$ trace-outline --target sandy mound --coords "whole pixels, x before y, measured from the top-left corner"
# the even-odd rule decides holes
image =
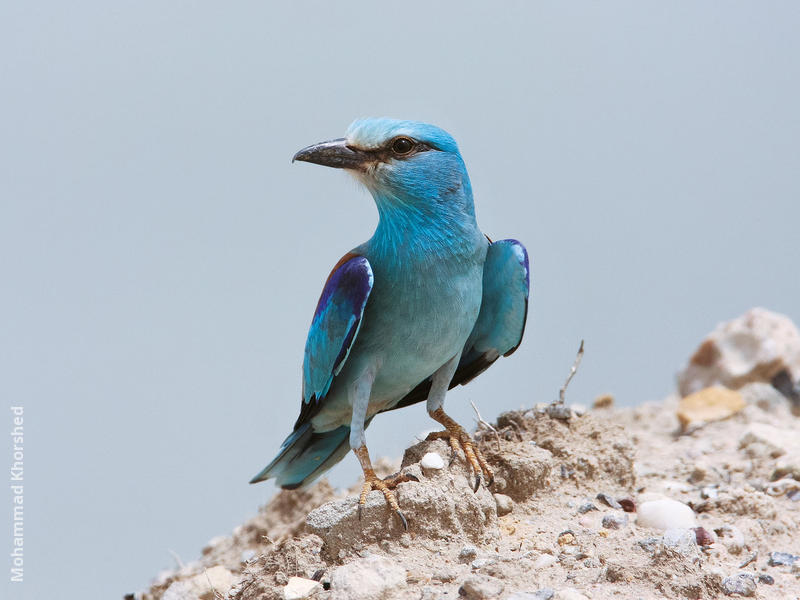
[[[319,599],[492,598],[515,600],[638,598],[712,598],[733,595],[773,598],[800,598],[800,420],[790,414],[788,401],[765,384],[751,384],[741,390],[746,406],[730,418],[681,432],[676,415],[678,399],[631,409],[603,408],[564,419],[552,418],[544,408],[501,414],[493,432],[485,428],[475,435],[498,475],[492,489],[471,490],[472,480],[460,456],[448,469],[449,447],[441,441],[419,443],[407,450],[401,466],[421,481],[400,484],[396,492],[411,529],[405,532],[378,492],[371,492],[361,522],[356,515],[356,485],[347,497],[338,497],[325,481],[306,492],[280,492],[256,517],[238,528],[231,537],[213,540],[198,561],[178,572],[164,573],[148,592],[136,595],[144,600],[315,598]],[[431,451],[444,458],[445,468],[421,468],[420,459]],[[386,462],[384,474],[394,469]]]

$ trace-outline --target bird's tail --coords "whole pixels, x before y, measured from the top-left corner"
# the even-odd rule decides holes
[[[279,454],[249,482],[255,483],[272,478],[276,478],[276,484],[285,489],[294,489],[308,485],[342,459],[347,453],[349,449],[348,441],[350,428],[345,426],[326,432],[314,432],[310,423],[303,424],[290,434],[282,444]]]

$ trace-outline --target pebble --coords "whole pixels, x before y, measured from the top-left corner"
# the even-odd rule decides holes
[[[645,502],[639,505],[638,510],[637,524],[642,527],[648,527],[661,530],[674,529],[688,529],[696,526],[694,513],[690,507],[680,502],[669,499],[663,499]]]
[[[768,562],[769,566],[792,566],[800,557],[784,552],[770,552]]]
[[[284,600],[302,600],[310,597],[322,588],[321,584],[317,581],[299,577],[291,577],[286,585],[283,589],[283,596]]]
[[[598,511],[599,509],[592,503],[590,501],[579,506],[577,510],[580,514],[584,514],[591,511]]]
[[[690,426],[725,419],[744,409],[745,404],[744,400],[739,392],[719,386],[712,386],[682,398],[676,414],[683,430],[687,430]]]
[[[725,594],[730,596],[735,595],[747,597],[755,596],[756,592],[756,583],[752,575],[748,573],[740,573],[736,575],[724,578],[722,582],[722,587]]]
[[[512,512],[514,507],[514,503],[512,499],[508,496],[503,494],[497,493],[494,497],[497,509],[498,516],[503,516],[508,514]]]
[[[618,500],[618,502],[622,508],[626,513],[631,513],[636,512],[636,505],[634,500],[630,498],[623,498]]]
[[[596,497],[600,501],[610,507],[615,509],[622,510],[620,503],[611,496],[604,493],[598,493]]]
[[[504,588],[503,583],[498,579],[491,577],[479,575],[475,575],[466,579],[458,591],[459,595],[467,598],[467,600],[494,600],[500,597]]]
[[[406,570],[395,561],[376,555],[372,555],[341,566],[334,570],[331,576],[331,600],[370,600],[381,597],[394,588],[405,585],[406,581]]]
[[[494,558],[480,558],[472,561],[470,565],[472,568],[477,570],[489,565],[493,564],[497,562]]]
[[[576,543],[576,539],[574,533],[568,530],[561,533],[557,538],[557,542],[560,546],[571,545]]]
[[[474,560],[477,556],[478,552],[476,546],[464,546],[460,551],[458,557],[459,562],[464,563],[468,563]]]
[[[611,408],[614,404],[614,399],[613,395],[609,394],[604,394],[595,398],[593,402],[593,408],[596,409]]]
[[[424,469],[435,470],[442,470],[445,466],[444,460],[438,453],[434,452],[427,452],[423,457],[420,462],[420,466]]]
[[[533,567],[535,569],[544,569],[553,565],[556,563],[556,557],[550,554],[541,554],[535,561]]]
[[[767,585],[773,585],[774,583],[774,578],[771,576],[767,574],[760,574],[758,578],[758,582]]]
[[[664,546],[671,548],[684,556],[688,556],[697,552],[696,534],[693,529],[669,529],[664,532],[661,540]]]
[[[617,514],[605,515],[602,519],[602,526],[607,529],[612,529],[617,530],[627,526],[628,522],[628,516],[624,513]]]
[[[695,527],[694,530],[697,545],[704,547],[711,546],[715,541],[715,537],[714,533],[709,531],[702,527]]]

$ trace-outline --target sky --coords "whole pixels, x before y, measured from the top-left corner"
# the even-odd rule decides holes
[[[112,597],[144,589],[159,570],[194,559],[208,539],[229,532],[275,493],[271,483],[251,486],[246,482],[273,457],[300,410],[300,371],[305,335],[326,275],[342,254],[370,237],[378,217],[371,197],[343,172],[289,161],[298,148],[342,135],[355,117],[388,116],[433,122],[457,139],[471,176],[479,224],[492,239],[517,238],[529,248],[533,284],[528,326],[521,348],[468,386],[450,392],[444,407],[462,424],[473,426],[472,400],[485,417],[556,398],[582,338],[586,344],[584,360],[568,391],[568,401],[586,404],[607,392],[624,406],[661,399],[675,390],[674,375],[709,330],[757,305],[800,319],[797,239],[800,218],[800,4],[793,2],[575,2],[233,3],[144,1],[7,2],[0,5],[0,389],[6,407],[4,431],[12,430],[12,406],[24,406],[24,583],[8,583],[9,557],[1,570],[10,599]],[[376,418],[366,434],[372,456],[397,456],[433,423],[419,405]],[[351,484],[360,470],[350,455],[329,474],[335,486]],[[1,557],[11,548],[12,497],[4,495]],[[5,435],[5,461],[12,463],[11,436]]]

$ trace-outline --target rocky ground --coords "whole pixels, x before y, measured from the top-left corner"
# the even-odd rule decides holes
[[[742,402],[728,417],[705,424],[678,422],[678,398],[634,408],[614,408],[610,399],[601,399],[590,411],[548,410],[546,406],[500,415],[492,430],[484,425],[475,435],[498,477],[490,490],[484,486],[473,494],[471,478],[461,456],[448,468],[449,446],[442,441],[422,442],[407,450],[401,465],[383,464],[385,474],[400,467],[420,480],[399,485],[396,495],[410,525],[407,533],[376,491],[370,494],[361,522],[355,509],[358,485],[339,495],[324,481],[307,491],[279,493],[256,517],[236,529],[231,537],[213,540],[198,560],[179,571],[162,574],[141,600],[177,600],[225,598],[240,600],[299,598],[332,599],[438,599],[565,600],[625,598],[713,598],[729,596],[786,599],[800,598],[800,420],[791,414],[789,401],[768,384],[752,383],[738,390]]]
[[[400,465],[383,460],[378,473],[385,475],[401,469],[419,480],[398,485],[397,497],[410,526],[407,532],[376,490],[370,494],[361,520],[356,513],[359,484],[338,494],[324,481],[305,491],[282,492],[228,537],[212,540],[195,563],[159,576],[147,592],[128,596],[141,600],[380,600],[422,599],[575,600],[749,597],[800,600],[800,331],[787,317],[758,308],[717,327],[702,342],[678,377],[680,396],[634,408],[614,408],[612,397],[597,398],[591,411],[570,409],[558,403],[500,415],[493,426],[481,421],[474,437],[497,474],[493,485],[472,491],[473,480],[461,455],[449,466],[450,448],[444,441],[420,442],[407,450]]]

